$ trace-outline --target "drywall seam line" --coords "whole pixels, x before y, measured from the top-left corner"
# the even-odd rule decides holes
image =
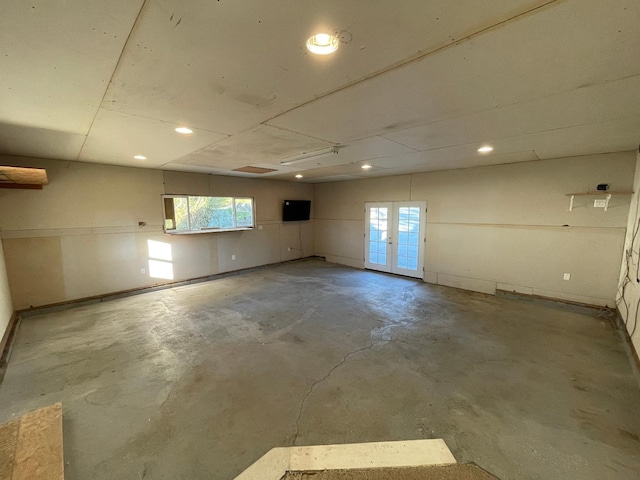
[[[385,137],[385,133],[380,133],[382,134],[375,135],[375,136],[394,143],[406,148],[408,148],[412,150],[417,153],[421,151],[420,150],[405,144],[397,140]],[[365,137],[361,139],[358,140],[363,140],[367,138],[372,138],[370,137]],[[395,155],[388,155],[387,157],[390,157]]]
[[[142,115],[129,112],[121,110],[101,106],[102,109],[112,112],[127,116],[150,120],[169,125],[177,125],[170,121],[164,120],[159,118]],[[197,130],[205,131],[209,133],[214,133],[220,135],[224,135],[225,137],[229,137],[236,134],[231,134],[209,129],[196,126],[190,126]],[[223,139],[213,142],[214,143],[225,139]],[[115,76],[115,70],[114,73]]]
[[[83,227],[32,229],[24,229],[6,230],[0,231],[0,239],[6,239],[71,236],[88,235],[132,234],[147,234],[164,233],[163,224],[153,224],[144,226],[117,226],[95,227]],[[276,220],[258,220],[256,224],[265,226],[282,225],[282,221]],[[206,233],[225,233],[223,232],[210,231]]]
[[[403,67],[445,50],[451,47],[456,46],[475,37],[503,26],[515,20],[528,15],[545,8],[559,1],[560,0],[551,0],[533,8],[517,14],[508,18],[469,34],[453,42],[413,56],[398,62],[362,78],[324,93],[317,95],[312,99],[302,103],[261,122],[263,124],[267,124],[277,118],[320,99],[360,84],[372,79]]]
[[[86,227],[47,229],[15,230],[5,230],[0,233],[0,238],[6,239],[49,237],[77,236],[84,235],[99,235],[122,234],[135,234],[144,233],[148,234],[159,233],[163,233],[163,226],[159,224],[157,225],[148,225],[144,227],[135,226],[115,227]]]
[[[610,227],[588,226],[584,226],[578,225],[574,226],[526,224],[504,224],[482,223],[448,222],[427,221],[427,225],[445,225],[471,227],[487,227],[510,228],[533,228],[544,229],[577,230],[600,230],[604,232],[609,232],[614,231],[618,233],[622,233],[626,231],[626,227],[618,227],[614,226]],[[321,218],[314,218],[314,221],[356,222],[364,223],[364,220],[360,219]]]
[[[584,88],[579,86],[523,100],[518,100],[511,103],[507,103],[494,107],[456,115],[448,116],[423,123],[415,122],[390,131],[385,131],[377,135],[391,141],[386,135],[415,128],[423,127],[427,127],[438,124],[483,114],[511,107],[520,106],[530,103],[559,96]],[[630,115],[621,117],[611,118],[607,120],[567,125],[555,128],[545,129],[527,133],[524,135],[531,135],[590,125],[595,125],[620,120],[633,119],[638,117],[638,115]],[[596,87],[640,76],[640,74],[634,74],[625,77],[597,82],[587,88]],[[370,138],[370,134],[367,136],[348,140],[354,142]],[[512,135],[505,137],[499,137],[493,140],[500,139],[518,137],[523,135]],[[455,146],[459,144],[441,146],[436,148],[445,148]],[[472,142],[465,144],[458,145],[468,145],[478,143],[476,142]],[[426,151],[429,149],[425,149],[420,151]]]
[[[261,122],[261,126],[262,125],[266,127],[271,128],[289,133],[292,133],[296,135],[306,137],[314,140],[321,141],[334,146],[339,146],[340,144],[336,142],[332,142],[332,141],[311,135],[307,133],[303,133],[280,126],[270,125],[266,125],[265,122]]]
[[[476,165],[457,167],[449,167],[435,168],[430,170],[415,172],[392,173],[383,177],[374,177],[360,176],[348,181],[357,180],[361,180],[369,178],[384,178],[388,179],[395,177],[409,175],[429,175],[440,172],[455,171],[474,169],[497,168],[504,167],[510,165],[517,165],[534,162],[544,162],[555,161],[565,159],[591,157],[597,156],[623,154],[637,151],[633,149],[627,150],[607,151],[591,153],[567,155],[560,157],[545,157],[541,158],[537,153],[538,160],[513,161],[498,164]],[[393,171],[394,169],[409,168],[416,167],[415,166],[383,168],[385,170]],[[327,184],[334,183],[333,181],[317,181],[313,184]]]
[[[626,231],[626,227],[618,226],[603,227],[601,226],[563,225],[526,224],[509,224],[487,223],[465,222],[445,222],[429,221],[428,225],[444,225],[461,226],[484,227],[515,228],[529,228],[552,229],[577,229],[600,230],[607,231],[612,230],[621,231]]]
[[[100,101],[90,125],[84,138],[82,145],[75,160],[79,160],[85,146],[86,142],[96,120],[98,114],[103,105],[103,104],[111,86],[114,78],[119,69],[123,57],[133,33],[140,20],[142,13],[146,6],[148,0],[143,0],[142,4],[135,19],[124,43],[115,65],[114,69],[108,81],[103,95]]]
[[[601,125],[620,120],[634,120],[640,118],[640,115],[632,115],[607,120],[581,123],[533,131],[523,134],[517,134],[492,138],[492,141],[504,140],[549,133],[556,133],[566,130],[588,126],[594,126]],[[454,143],[431,148],[422,149],[406,146],[412,148],[418,152],[433,152],[461,146],[472,146],[478,144],[480,140],[463,143]],[[510,155],[518,153],[525,153],[533,150],[526,149],[521,151],[506,152],[500,155]],[[383,133],[377,136],[390,140]],[[417,127],[427,126],[431,123],[419,125]],[[490,109],[479,113],[496,110],[498,109]],[[432,123],[441,123],[439,121]]]

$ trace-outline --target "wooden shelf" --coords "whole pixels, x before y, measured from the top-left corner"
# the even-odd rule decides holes
[[[574,197],[579,196],[602,196],[606,197],[606,202],[604,207],[604,211],[608,210],[609,201],[613,195],[631,195],[635,192],[631,191],[616,191],[601,190],[597,191],[591,192],[569,193],[564,195],[571,197],[570,198],[569,212],[573,210]]]

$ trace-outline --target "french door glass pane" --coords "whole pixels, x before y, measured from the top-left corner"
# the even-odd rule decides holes
[[[400,207],[398,214],[398,235],[397,258],[397,266],[400,268],[417,271],[418,267],[418,262],[420,207]]]
[[[388,209],[385,207],[375,207],[370,209],[369,254],[369,262],[373,264],[383,265],[387,265],[386,254],[386,246],[388,234],[388,228],[387,221]]]

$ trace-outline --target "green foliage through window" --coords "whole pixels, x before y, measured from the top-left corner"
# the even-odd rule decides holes
[[[191,196],[181,196],[165,195],[163,199],[165,218],[165,230],[169,233],[202,232],[221,230],[230,230],[244,228],[254,228],[254,219],[253,198]]]

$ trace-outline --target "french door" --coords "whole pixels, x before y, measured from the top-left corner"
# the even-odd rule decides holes
[[[426,207],[426,202],[373,202],[365,204],[366,219],[365,224],[365,268],[407,276],[419,278],[423,278],[423,269],[425,237]]]

